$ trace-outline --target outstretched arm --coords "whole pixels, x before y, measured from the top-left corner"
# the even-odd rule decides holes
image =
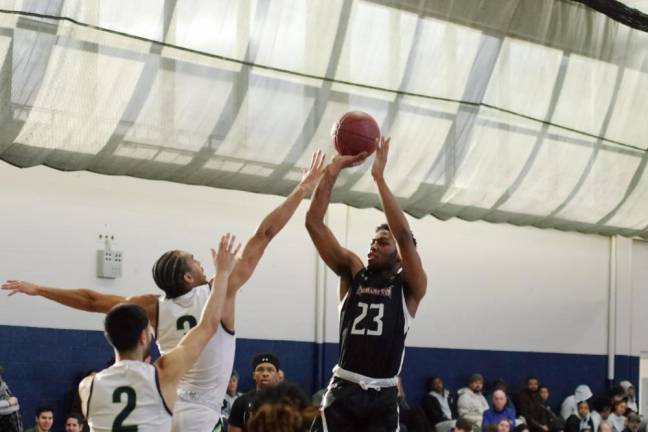
[[[372,175],[378,189],[381,202],[390,231],[395,239],[401,260],[403,277],[406,283],[405,297],[410,314],[414,317],[420,301],[425,296],[427,285],[427,278],[422,266],[421,260],[416,248],[411,230],[403,212],[387,184],[383,175],[388,156],[390,139],[382,137],[379,142],[372,168]]]
[[[226,293],[227,281],[234,267],[235,257],[241,245],[234,247],[235,237],[228,234],[221,238],[218,251],[212,250],[212,256],[216,271],[208,299],[203,309],[200,322],[184,336],[176,347],[158,359],[156,366],[160,374],[160,384],[162,395],[170,408],[174,407],[176,390],[179,379],[187,370],[191,368],[200,355],[207,344],[219,327]]]
[[[247,242],[244,247],[241,256],[237,261],[228,283],[228,295],[235,293],[251,276],[270,241],[280,232],[294,214],[303,198],[312,192],[324,171],[323,163],[325,155],[319,150],[312,155],[310,167],[304,173],[302,180],[285,200],[262,220],[255,233]]]
[[[354,156],[336,156],[326,168],[323,176],[316,189],[306,217],[306,228],[320,256],[331,270],[341,277],[340,290],[340,300],[346,295],[347,285],[354,274],[362,268],[363,264],[359,257],[347,249],[341,246],[331,231],[323,221],[330,201],[331,193],[333,187],[341,170],[359,163],[368,156],[364,153]]]
[[[155,324],[155,309],[159,296],[151,294],[129,297],[128,298],[116,295],[106,294],[88,289],[63,289],[43,286],[24,281],[14,280],[7,280],[0,288],[9,292],[9,296],[19,293],[25,294],[31,296],[40,296],[72,308],[89,312],[107,313],[117,304],[125,302],[138,304],[145,309],[150,320],[153,325]]]

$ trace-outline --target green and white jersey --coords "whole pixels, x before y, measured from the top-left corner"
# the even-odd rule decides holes
[[[126,431],[149,432],[167,432],[171,431],[172,413],[165,404],[160,391],[157,370],[154,366],[141,361],[121,360],[96,375],[93,379],[88,404],[88,422],[91,432],[107,432]]]

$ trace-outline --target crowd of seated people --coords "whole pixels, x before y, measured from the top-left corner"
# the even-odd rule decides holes
[[[646,424],[637,411],[638,407],[634,387],[629,381],[622,381],[608,394],[595,396],[587,385],[580,385],[562,402],[559,413],[555,412],[549,404],[550,390],[548,386],[542,385],[537,377],[529,377],[523,390],[512,397],[507,392],[505,383],[498,380],[491,387],[490,397],[484,394],[484,380],[480,374],[472,374],[468,380],[466,387],[459,389],[456,394],[444,387],[442,378],[435,376],[428,381],[428,393],[421,403],[430,426],[436,432],[447,432],[453,430],[456,421],[461,420],[469,424],[472,432],[511,432],[521,430],[532,432],[633,432],[646,431]]]
[[[646,432],[646,425],[637,411],[638,406],[634,388],[629,381],[622,381],[608,394],[595,396],[587,385],[580,385],[560,404],[560,412],[555,412],[549,403],[551,389],[532,376],[527,379],[523,390],[513,395],[509,394],[505,383],[501,380],[494,380],[486,394],[482,375],[475,373],[470,376],[465,386],[455,392],[446,388],[442,376],[433,376],[427,380],[427,393],[419,404],[407,400],[402,385],[399,380],[398,397],[401,432]],[[298,386],[284,382],[278,358],[273,353],[261,353],[252,358],[252,371],[255,387],[245,393],[238,392],[238,373],[233,370],[222,409],[225,432],[249,431],[307,431],[318,412],[318,406],[325,389],[319,391],[308,399]],[[25,419],[25,429],[20,418],[18,400],[2,380],[0,368],[0,430],[10,432],[40,432],[64,430],[68,432],[89,431],[83,418],[75,408],[55,427],[54,409],[50,405],[40,404],[37,408],[33,420]]]

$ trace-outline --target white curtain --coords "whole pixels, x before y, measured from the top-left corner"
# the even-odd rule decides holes
[[[347,110],[363,110],[374,116],[393,143],[386,177],[407,212],[415,216],[457,217],[610,234],[648,236],[648,34],[622,25],[580,3],[567,0],[372,0],[75,0],[0,1],[0,159],[22,167],[43,164],[64,170],[83,170],[284,195],[293,187],[312,151],[319,148],[333,155],[329,134],[332,123]],[[357,207],[376,206],[378,202],[367,164],[344,173],[338,181],[333,199]],[[642,1],[626,1],[629,6],[642,8]]]

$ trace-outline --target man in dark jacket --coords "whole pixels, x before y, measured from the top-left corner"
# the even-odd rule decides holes
[[[539,393],[539,382],[538,378],[534,376],[527,377],[526,388],[518,394],[515,403],[518,415],[524,417],[528,425],[531,432],[549,432],[547,414],[542,408],[542,404]]]
[[[451,392],[444,388],[444,383],[441,377],[435,376],[427,380],[428,393],[423,400],[423,409],[431,426],[438,427],[437,431],[441,431],[450,430],[454,425],[454,421],[457,417],[456,412],[456,401],[455,397]]]

